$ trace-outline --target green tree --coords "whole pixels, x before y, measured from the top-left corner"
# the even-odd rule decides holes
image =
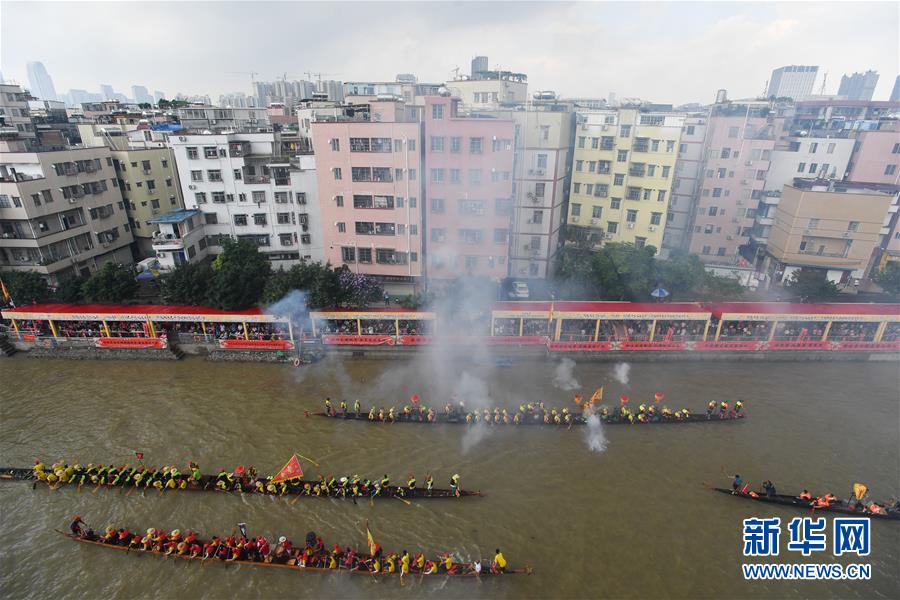
[[[886,293],[893,295],[900,295],[900,262],[892,261],[887,263],[884,267],[875,272],[873,278],[874,282],[880,286]]]
[[[76,303],[82,301],[84,297],[83,287],[88,278],[75,275],[70,275],[60,279],[58,284],[54,292],[54,299],[66,303]]]
[[[809,269],[800,269],[793,272],[787,286],[791,291],[799,296],[802,301],[822,301],[834,299],[840,294],[839,288],[831,281],[827,279],[825,271]]]
[[[257,246],[247,241],[225,240],[223,244],[223,252],[213,261],[213,276],[211,280],[209,298],[213,306],[226,310],[234,310],[245,309],[256,305],[261,299],[272,268],[266,257],[259,252]]]
[[[161,291],[164,302],[168,304],[195,305],[205,305],[209,303],[210,288],[213,275],[212,267],[205,263],[183,263],[177,267],[170,273],[163,276],[160,280]]]
[[[39,303],[47,301],[51,296],[51,291],[44,277],[35,271],[14,271],[3,273],[1,277],[13,302],[18,306],[30,304],[35,302]]]
[[[314,295],[314,291],[324,271],[330,268],[320,263],[303,261],[299,264],[285,270],[274,270],[265,287],[263,301],[267,304],[272,304],[280,300],[293,290],[303,291],[308,297]],[[319,307],[325,305],[315,305]]]
[[[109,303],[120,303],[133,297],[138,287],[133,269],[129,266],[109,262],[91,275],[81,286],[81,291],[88,300]]]

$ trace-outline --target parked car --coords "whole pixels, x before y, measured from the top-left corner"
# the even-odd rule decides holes
[[[530,292],[528,286],[525,282],[517,281],[512,283],[512,287],[509,293],[509,297],[512,299],[521,300],[527,300],[530,296]]]

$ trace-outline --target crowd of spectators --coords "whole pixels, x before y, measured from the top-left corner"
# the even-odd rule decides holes
[[[719,336],[720,341],[731,341],[744,340],[763,341],[767,340],[771,331],[772,322],[762,321],[727,321],[723,323]],[[719,320],[713,317],[710,326],[710,332],[717,331]],[[708,337],[712,337],[711,333]]]

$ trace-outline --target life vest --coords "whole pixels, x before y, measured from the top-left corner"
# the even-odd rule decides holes
[[[802,500],[811,500],[812,498],[811,494],[808,492],[802,492],[798,497]]]
[[[494,559],[494,560],[498,567],[503,568],[507,567],[507,562],[505,558],[502,553],[497,553]]]

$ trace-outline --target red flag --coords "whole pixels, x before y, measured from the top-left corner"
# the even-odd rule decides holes
[[[664,394],[661,392],[656,392],[655,395],[654,399],[656,404],[659,404],[664,397]]]
[[[303,472],[296,453],[294,454],[284,467],[283,467],[273,479],[272,482],[275,483],[286,480],[303,477]]]
[[[137,452],[136,450],[135,455],[138,460],[142,460],[143,456],[143,452]]]
[[[578,393],[576,393],[574,399],[574,400],[577,405],[581,405],[582,403],[583,398],[582,394]]]
[[[414,394],[411,398],[412,403],[415,405],[417,405],[420,399],[418,394]]]
[[[621,395],[620,398],[620,402],[622,406],[623,406],[628,403],[629,399],[629,397],[625,395]]]

